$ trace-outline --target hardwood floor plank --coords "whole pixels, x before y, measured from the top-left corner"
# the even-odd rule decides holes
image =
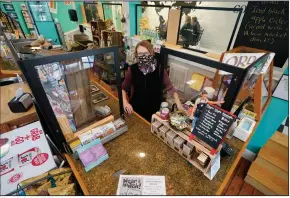
[[[248,171],[251,164],[251,162],[245,159],[244,158],[238,170],[236,175],[242,178],[243,180],[246,176]]]
[[[225,195],[238,195],[241,189],[244,182],[244,180],[240,177],[236,175],[229,186],[227,191],[226,191]]]
[[[255,188],[252,195],[263,196],[265,195],[258,190],[256,189]]]
[[[225,194],[228,189],[228,188],[236,174],[243,160],[243,159],[242,157],[238,163],[237,167],[234,171],[225,187],[224,188],[224,189],[221,194],[221,195],[225,195]]]
[[[254,190],[254,187],[249,184],[245,182],[244,182],[242,187],[239,193],[239,195],[252,195]]]

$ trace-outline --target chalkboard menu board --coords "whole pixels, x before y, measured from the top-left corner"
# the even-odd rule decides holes
[[[231,126],[235,119],[235,116],[217,107],[207,104],[199,118],[193,131],[193,135],[195,136],[207,144],[214,149],[217,149],[223,138],[224,137]]]
[[[236,39],[234,47],[240,46],[244,46],[267,50],[276,53],[274,60],[274,65],[278,67],[282,68],[284,64],[288,57],[289,51],[289,5],[289,1],[250,1],[246,7],[244,16]]]

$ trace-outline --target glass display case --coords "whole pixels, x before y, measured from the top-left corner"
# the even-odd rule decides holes
[[[69,136],[80,131],[90,125],[105,118],[110,115],[112,115],[117,118],[123,115],[123,107],[121,89],[121,80],[119,62],[118,47],[110,47],[106,48],[101,48],[66,54],[21,61],[19,63],[21,69],[31,89],[44,120],[47,124],[49,129],[48,133],[62,149],[64,144],[68,140],[66,136]],[[97,59],[105,54],[111,54],[112,59],[111,63],[116,75],[116,81],[118,92],[119,102],[101,85],[99,80],[93,73],[93,67],[101,63]],[[110,112],[105,115],[98,114],[98,110],[106,106],[110,107]]]
[[[201,97],[203,91],[207,91],[207,100],[214,102],[223,109],[230,112],[237,99],[239,93],[241,89],[250,89],[254,87],[261,72],[268,58],[269,54],[265,54],[247,67],[243,68],[230,65],[206,58],[201,57],[163,47],[162,46],[160,57],[166,72],[169,72],[169,77],[182,102],[188,106],[193,106],[197,98]],[[174,98],[169,94],[164,96],[169,104],[174,104]],[[168,56],[170,56],[171,60],[178,60],[179,62],[183,62],[183,64],[176,64],[172,61],[168,65]],[[225,78],[216,78],[215,72],[223,73]]]

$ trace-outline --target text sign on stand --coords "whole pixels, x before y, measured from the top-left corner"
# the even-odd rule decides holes
[[[219,146],[227,132],[230,128],[236,117],[230,113],[215,106],[214,106],[207,104],[207,105],[204,109],[193,131],[193,135],[207,144],[215,150]]]

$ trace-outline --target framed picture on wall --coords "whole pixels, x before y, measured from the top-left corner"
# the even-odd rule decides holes
[[[17,16],[16,12],[7,12],[8,16],[9,16],[14,19],[17,20],[18,20],[18,16]]]
[[[15,11],[14,6],[11,4],[3,4],[3,8],[4,7],[6,11]]]

